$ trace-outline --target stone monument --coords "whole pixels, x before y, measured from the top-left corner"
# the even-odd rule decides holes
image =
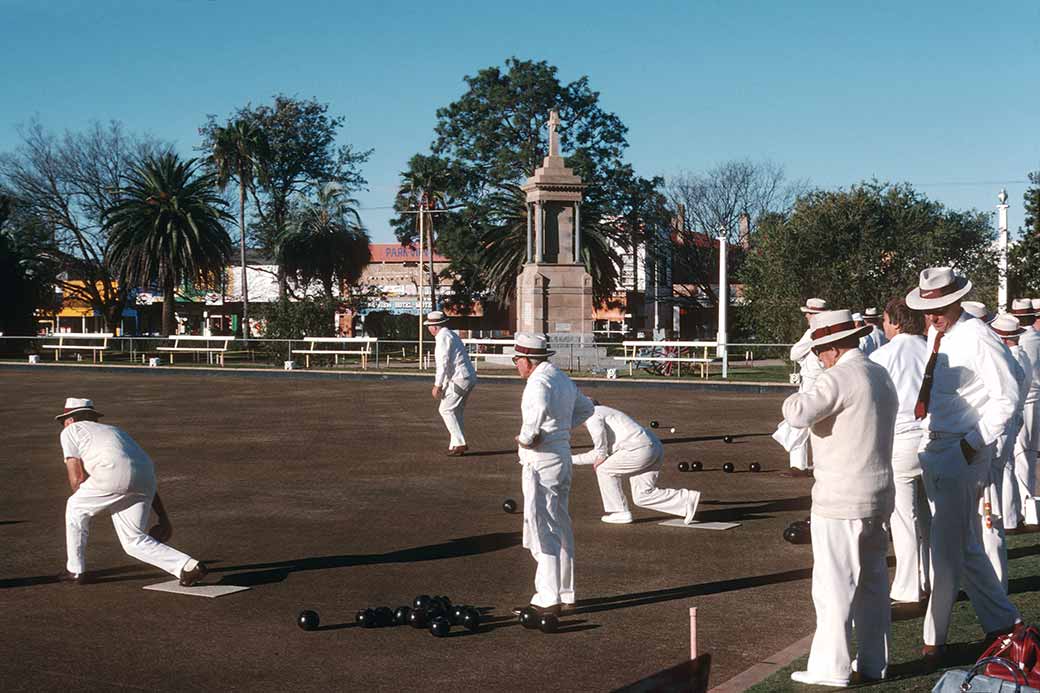
[[[593,307],[592,280],[581,258],[580,212],[584,186],[581,179],[566,166],[561,155],[557,129],[560,123],[556,110],[549,115],[549,151],[542,164],[521,188],[526,193],[527,215],[527,241],[526,260],[517,284],[517,331],[546,333],[558,355],[553,359],[574,368],[600,365],[605,357],[605,349],[593,349]]]

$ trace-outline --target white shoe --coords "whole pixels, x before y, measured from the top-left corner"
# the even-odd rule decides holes
[[[700,492],[691,490],[689,492],[689,502],[687,512],[684,518],[684,524],[690,525],[694,522],[694,518],[699,502]]]
[[[827,686],[834,687],[848,687],[849,683],[848,679],[833,679],[816,677],[807,671],[796,671],[791,673],[790,677],[793,681],[809,685]]]
[[[633,522],[633,518],[630,511],[624,511],[607,514],[601,517],[601,522],[616,524],[628,524]]]

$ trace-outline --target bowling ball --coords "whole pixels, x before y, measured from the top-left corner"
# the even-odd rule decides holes
[[[688,472],[691,468],[688,462],[683,461],[678,463],[677,467],[680,472]]]
[[[358,625],[362,625],[363,622],[365,609],[360,609],[356,612],[355,619],[355,623]]]
[[[440,602],[434,602],[425,610],[428,622],[432,623],[433,620],[437,618],[448,618],[449,614]]]
[[[700,461],[693,461],[691,464],[691,471],[703,471],[703,463]]]
[[[376,623],[378,627],[385,627],[394,625],[395,619],[393,610],[390,607],[382,606],[375,609]]]
[[[432,598],[428,595],[421,595],[416,597],[413,601],[412,608],[415,609],[425,609],[429,604]]]
[[[735,468],[733,464],[731,463],[725,463],[723,466],[723,471],[726,473],[731,473],[733,472]]]
[[[649,424],[651,428],[655,429],[659,427],[659,422],[656,420],[650,420]]]
[[[810,523],[808,519],[804,520],[797,520],[788,525],[802,531],[810,532]]]
[[[462,605],[453,605],[449,612],[449,620],[452,625],[462,625],[466,611],[466,607]]]
[[[723,437],[723,441],[728,444],[733,443],[734,439],[732,435],[727,435]]]
[[[507,498],[503,503],[502,508],[504,512],[509,513],[513,513],[517,510],[517,505],[515,501],[511,498]]]
[[[811,544],[811,534],[807,525],[797,523],[793,523],[784,530],[784,539],[790,543],[800,545]]]
[[[408,616],[408,623],[414,628],[420,629],[426,627],[429,622],[426,611],[423,609],[412,609]]]
[[[320,620],[318,613],[312,610],[304,610],[299,613],[297,621],[299,627],[306,631],[314,630],[318,627]]]
[[[481,619],[481,614],[476,608],[470,607],[465,610],[461,623],[461,625],[471,632],[478,632],[479,630]]]
[[[374,609],[368,608],[358,614],[356,619],[358,624],[365,628],[374,628],[380,625],[377,614]]]
[[[437,637],[445,637],[450,633],[451,625],[447,619],[443,617],[436,617],[430,624],[429,629],[432,634]]]
[[[552,633],[557,631],[559,626],[559,618],[552,614],[543,614],[539,621],[539,629],[544,633]]]
[[[761,467],[760,463],[754,462],[753,462],[749,464],[749,471],[753,472],[757,472],[756,473],[761,471]]]
[[[521,612],[518,618],[520,623],[524,628],[531,629],[537,629],[540,625],[540,615],[538,611],[531,607],[526,607]]]
[[[394,612],[394,621],[395,625],[407,625],[409,621],[409,616],[411,612],[411,608],[407,606],[399,606]]]

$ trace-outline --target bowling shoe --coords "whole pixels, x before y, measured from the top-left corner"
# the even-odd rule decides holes
[[[193,586],[205,577],[208,572],[208,568],[202,562],[196,562],[195,567],[190,570],[182,570],[180,575],[179,582],[180,586],[189,587]]]
[[[633,522],[633,517],[630,511],[618,512],[610,513],[601,517],[601,522],[616,524],[628,524]]]
[[[80,573],[78,574],[69,572],[67,569],[61,572],[56,578],[58,582],[64,582],[82,585],[87,582],[85,573]]]

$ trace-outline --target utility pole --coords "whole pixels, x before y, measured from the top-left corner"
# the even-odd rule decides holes
[[[1005,189],[1002,189],[998,195],[998,248],[999,252],[998,283],[998,312],[1003,313],[1007,308],[1008,301],[1007,290],[1008,239],[1008,219],[1007,215],[1009,207],[1006,202],[1008,197]]]
[[[418,214],[419,257],[417,265],[418,277],[417,287],[418,291],[417,299],[418,311],[418,327],[419,369],[424,371],[423,354],[424,335],[423,322],[425,317],[423,292],[424,284],[424,261],[426,249],[425,245],[425,224],[427,215],[442,213],[451,213],[453,209],[428,209],[428,199],[425,192],[420,199],[417,210],[403,210],[403,214]],[[432,310],[436,309],[436,297],[433,293],[434,261],[432,226],[432,216],[430,216],[430,241],[429,252],[430,256],[429,273]]]

